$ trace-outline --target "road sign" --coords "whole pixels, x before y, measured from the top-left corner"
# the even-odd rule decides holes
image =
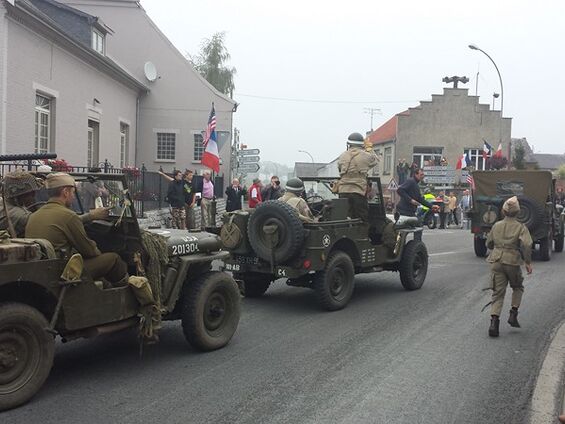
[[[243,156],[258,155],[260,154],[260,150],[258,149],[248,149],[246,150],[238,150],[237,153],[238,156]]]
[[[254,173],[259,171],[260,167],[261,166],[257,163],[248,163],[238,166],[237,171],[239,173]]]
[[[245,163],[256,163],[260,161],[260,157],[258,156],[241,156],[243,157],[239,157],[238,160],[240,164]]]
[[[388,190],[391,191],[396,191],[398,189],[398,185],[394,178],[392,178],[389,183],[387,187]]]

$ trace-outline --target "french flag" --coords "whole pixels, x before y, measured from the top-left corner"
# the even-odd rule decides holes
[[[209,118],[203,142],[205,149],[203,153],[201,161],[202,165],[206,166],[211,169],[218,173],[220,168],[219,159],[219,154],[217,141],[216,128],[216,117],[214,105],[212,102],[212,107]]]
[[[503,144],[499,143],[497,150],[494,155],[494,157],[502,158],[503,156],[502,145]]]
[[[466,168],[470,163],[470,161],[467,155],[467,153],[465,153],[459,158],[456,165],[456,169],[458,170]]]
[[[484,160],[486,160],[488,156],[492,154],[492,147],[484,138],[483,140],[484,142],[482,155]]]

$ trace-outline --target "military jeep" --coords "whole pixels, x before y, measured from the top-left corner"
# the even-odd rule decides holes
[[[372,186],[369,205],[370,223],[348,218],[348,200],[339,198],[331,190],[332,178],[306,178],[302,180],[307,184],[316,184],[317,192],[306,199],[317,220],[312,223],[302,223],[295,209],[280,201],[267,201],[250,210],[235,211],[224,215],[221,236],[225,247],[232,254],[225,262],[225,269],[232,272],[235,279],[243,283],[245,297],[257,297],[263,295],[275,279],[285,279],[288,285],[314,289],[322,309],[332,311],[342,309],[347,305],[353,295],[355,274],[385,271],[399,271],[402,285],[407,291],[422,288],[428,270],[428,255],[426,246],[421,240],[422,229],[417,218],[394,222],[386,217],[380,182],[379,178],[371,178]]]
[[[563,207],[555,202],[555,181],[549,171],[522,170],[511,170],[509,171],[476,171],[472,173],[474,184],[472,208],[469,214],[471,221],[471,230],[474,235],[474,249],[476,256],[483,257],[487,256],[486,238],[494,223],[503,219],[502,206],[506,199],[513,196],[517,196],[520,204],[520,211],[516,219],[527,226],[534,242],[534,247],[539,246],[538,256],[543,261],[550,260],[552,248],[556,252],[562,252],[565,232],[564,223]]]
[[[5,233],[0,245],[0,410],[5,410],[25,403],[39,390],[47,378],[53,363],[56,335],[66,342],[80,338],[89,338],[139,326],[143,317],[138,299],[130,286],[114,287],[103,281],[95,281],[80,270],[72,279],[65,276],[68,260],[58,256],[47,240],[9,239]],[[222,250],[219,236],[210,233],[163,229],[150,230],[164,238],[157,237],[164,249],[158,253],[162,260],[156,262],[147,250],[143,239],[148,234],[141,231],[128,193],[124,175],[106,174],[73,174],[77,182],[77,201],[74,207],[79,214],[85,212],[80,185],[96,183],[108,191],[103,203],[110,208],[110,218],[85,224],[86,232],[98,245],[102,252],[117,252],[128,265],[130,276],[139,272],[140,262],[150,277],[152,272],[161,277],[159,288],[150,280],[154,295],[157,299],[161,320],[181,320],[184,337],[196,350],[209,351],[223,347],[230,341],[238,325],[240,314],[240,294],[236,283],[229,274],[211,270],[211,261],[226,259],[230,254]]]

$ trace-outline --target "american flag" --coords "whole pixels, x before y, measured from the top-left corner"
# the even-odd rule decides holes
[[[470,187],[473,191],[475,188],[474,180],[471,174],[469,173],[467,176],[467,182],[470,186]]]
[[[216,140],[216,132],[215,134],[216,126],[216,117],[214,105],[213,103],[209,118],[208,123],[203,140],[203,144],[205,148],[206,147],[210,139]]]

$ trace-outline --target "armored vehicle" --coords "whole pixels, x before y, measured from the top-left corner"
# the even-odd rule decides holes
[[[131,286],[113,287],[102,281],[94,281],[82,270],[80,257],[74,256],[69,259],[57,255],[47,240],[12,239],[3,231],[0,243],[0,411],[24,404],[38,391],[47,378],[53,363],[56,335],[65,342],[80,338],[89,338],[133,327],[140,327],[147,318]],[[230,341],[238,325],[240,314],[240,294],[236,283],[229,274],[211,270],[212,261],[226,259],[230,253],[221,249],[221,241],[217,235],[204,232],[191,232],[184,230],[153,230],[152,234],[140,230],[133,206],[129,196],[124,175],[108,174],[73,174],[77,182],[77,201],[74,207],[79,214],[84,212],[82,189],[85,184],[96,184],[105,190],[104,205],[111,208],[109,218],[85,224],[86,232],[98,245],[102,252],[117,252],[128,265],[130,276],[146,269],[158,309],[159,318],[163,320],[181,320],[185,338],[197,350],[208,351],[223,347]]]
[[[307,186],[315,184],[309,191],[314,194],[306,199],[317,220],[312,223],[302,223],[295,209],[279,200],[264,202],[254,209],[232,212],[224,215],[221,236],[225,247],[230,251],[231,255],[225,262],[225,269],[233,272],[234,278],[243,282],[244,295],[248,297],[259,297],[267,291],[272,281],[285,278],[288,285],[314,289],[321,307],[331,311],[345,308],[353,294],[355,274],[385,271],[399,271],[402,285],[407,291],[422,288],[428,270],[428,253],[425,245],[421,240],[422,229],[416,217],[394,223],[386,217],[380,180],[372,177],[369,207],[370,223],[348,218],[348,200],[338,198],[331,190],[332,178],[302,178]]]
[[[471,230],[474,235],[474,252],[479,257],[487,256],[486,238],[494,223],[503,218],[502,211],[502,206],[505,200],[513,196],[518,196],[521,209],[517,219],[528,227],[535,245],[539,248],[538,256],[541,260],[546,261],[550,260],[552,248],[556,252],[563,251],[564,235],[564,222],[563,207],[555,202],[555,181],[549,171],[522,170],[513,170],[509,171],[473,171],[474,184],[472,210],[468,213],[471,220]]]

